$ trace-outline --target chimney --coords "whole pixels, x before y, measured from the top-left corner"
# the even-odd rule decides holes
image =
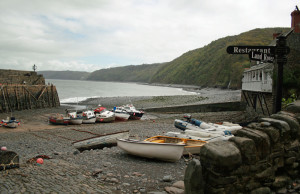
[[[273,40],[274,40],[282,33],[273,33]]]
[[[291,24],[291,28],[294,28],[294,33],[300,33],[300,12],[297,6],[296,5],[296,10],[294,10],[291,14],[292,19]]]

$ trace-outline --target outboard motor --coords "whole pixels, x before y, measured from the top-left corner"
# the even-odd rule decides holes
[[[184,116],[183,117],[188,121],[186,122],[190,122],[190,121],[192,117],[190,114],[184,114]]]
[[[186,129],[187,122],[181,120],[175,119],[174,124],[175,127],[181,130],[185,131]]]

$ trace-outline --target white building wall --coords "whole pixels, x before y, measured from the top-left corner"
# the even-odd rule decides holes
[[[261,68],[259,69],[255,69],[251,70],[251,69],[244,72],[244,76],[242,82],[242,90],[252,91],[259,92],[272,92],[272,70],[270,69]]]

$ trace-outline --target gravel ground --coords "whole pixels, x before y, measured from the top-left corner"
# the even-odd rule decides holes
[[[131,138],[143,140],[145,138],[157,135],[162,135],[166,132],[171,131],[180,131],[173,124],[175,118],[182,118],[184,114],[157,114],[147,113],[143,116],[143,120],[137,121],[120,122],[101,124],[88,124],[77,126],[64,126],[60,127],[47,124],[48,116],[55,113],[63,113],[67,107],[62,106],[58,108],[48,109],[28,110],[14,113],[14,115],[21,120],[21,126],[16,129],[12,129],[0,128],[0,146],[5,146],[10,150],[16,152],[19,156],[21,165],[19,169],[12,169],[4,171],[0,171],[0,193],[114,193],[150,193],[155,191],[159,193],[164,193],[164,188],[184,179],[184,173],[187,163],[191,158],[183,157],[178,161],[174,163],[165,162],[136,157],[126,154],[117,147],[115,147],[79,152],[72,146],[72,142],[93,136],[90,133],[75,131],[80,130],[101,134],[129,130]],[[155,107],[163,105],[165,106],[177,104],[200,103],[216,100],[225,102],[227,98],[231,101],[238,98],[238,92],[234,91],[227,93],[227,91],[218,91],[214,89],[210,96],[207,94],[188,96],[163,97],[160,101],[158,97],[125,97],[92,99],[81,103],[90,106],[95,106],[101,102],[101,104],[108,107],[112,105],[120,105],[129,100],[137,107]],[[243,112],[217,112],[213,113],[193,113],[193,117],[208,122],[217,122],[221,121],[242,122],[247,119],[247,115]],[[25,163],[30,159],[39,155],[47,155],[52,159],[45,159],[45,163],[41,165]],[[8,116],[5,114],[0,114],[1,118]]]
[[[148,108],[169,106],[182,105],[205,104],[213,103],[226,102],[240,101],[241,97],[241,90],[224,90],[216,88],[208,88],[200,89],[188,88],[184,88],[187,90],[194,93],[193,95],[187,95],[181,96],[183,95],[173,96],[137,96],[115,97],[109,97],[91,98],[79,103],[81,105],[91,107],[97,106],[99,104],[108,108],[111,109],[115,106],[133,103],[136,108]]]

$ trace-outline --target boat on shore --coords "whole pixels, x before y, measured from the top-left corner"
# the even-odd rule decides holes
[[[183,131],[188,130],[200,131],[205,132],[214,132],[222,134],[225,131],[229,131],[229,132],[238,130],[242,128],[240,125],[227,122],[221,123],[223,124],[208,123],[194,119],[193,119],[186,121],[175,119],[174,124],[175,127]]]
[[[70,117],[66,117],[61,114],[57,114],[54,116],[50,116],[48,121],[49,121],[50,124],[59,125],[68,125],[70,120]]]
[[[192,139],[182,138],[173,137],[165,136],[154,136],[143,140],[146,141],[158,143],[171,143],[182,144],[186,144],[184,148],[183,155],[196,154],[200,154],[200,150],[207,142],[205,141]]]
[[[208,133],[204,136],[205,135],[198,136],[200,135],[196,136],[195,135],[186,133],[186,131],[184,132],[169,132],[165,133],[166,136],[173,137],[188,139],[199,140],[208,142],[221,141],[227,141],[229,138],[234,137],[234,136],[230,134],[226,135],[214,134]]]
[[[147,141],[143,141],[131,139],[117,139],[117,143],[118,147],[127,153],[133,155],[147,158],[154,159],[171,162],[175,162],[179,160],[183,154],[186,144],[183,142],[174,143],[155,142]]]
[[[83,119],[82,122],[84,124],[92,124],[96,122],[96,117],[94,111],[88,110],[87,111],[83,111],[82,114]]]
[[[136,120],[140,120],[144,114],[144,112],[140,110],[138,110],[131,104],[126,104],[128,105],[124,105],[120,107],[122,108],[130,115],[129,119]]]
[[[77,114],[77,112],[72,112],[68,113],[69,118],[70,116],[69,124],[76,125],[81,125],[83,121],[83,117],[82,116]]]
[[[73,146],[80,151],[82,151],[92,149],[101,149],[105,147],[109,147],[116,146],[117,144],[117,139],[120,138],[128,138],[129,136],[129,131],[120,131],[120,132],[105,134],[89,138],[73,142]]]
[[[113,122],[115,121],[115,113],[113,113],[113,112],[106,109],[105,107],[100,106],[94,110],[96,117],[96,122],[104,123]]]
[[[122,107],[114,107],[112,111],[113,113],[114,111],[115,116],[115,120],[118,121],[128,121],[128,120],[130,116],[130,114],[125,111]]]
[[[16,120],[15,117],[7,117],[7,119],[1,121],[1,126],[3,126],[9,128],[15,128],[19,126],[20,125],[20,121]]]

